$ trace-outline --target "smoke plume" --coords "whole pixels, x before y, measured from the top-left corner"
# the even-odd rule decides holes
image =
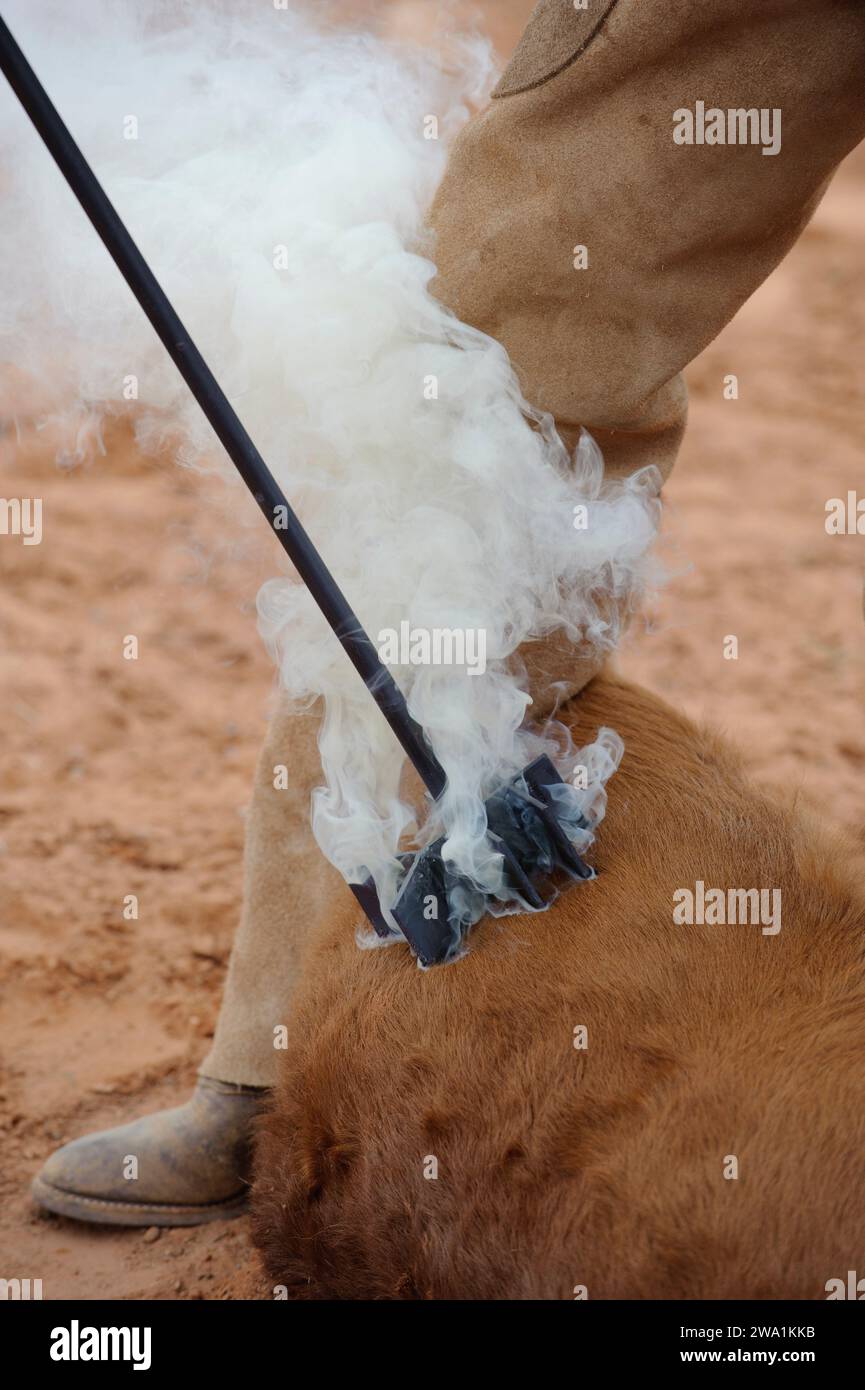
[[[447,793],[420,829],[404,784],[404,754],[288,565],[259,594],[260,625],[289,696],[301,705],[325,697],[320,747],[324,777],[311,811],[320,848],[350,882],[374,875],[384,903],[393,902],[400,874],[396,851],[409,834],[445,835],[452,865],[509,908],[498,859],[485,839],[484,798],[543,750],[551,753],[566,776],[576,762],[591,769],[588,786],[564,792],[563,815],[603,814],[603,786],[622,750],[609,730],[590,751],[571,749],[560,726],[530,732],[523,726],[530,703],[515,656],[522,644],[562,632],[585,654],[614,647],[617,620],[644,588],[657,521],[656,476],[649,470],[625,482],[604,484],[601,456],[587,435],[571,460],[548,420],[526,405],[503,347],[453,317],[428,292],[435,254],[423,223],[454,135],[492,83],[489,50],[481,40],[453,38],[445,56],[331,24],[326,4],[194,4],[91,0],[85,5],[8,0],[4,15],[185,323],[371,636],[402,626],[484,633],[485,670],[407,662],[392,669],[450,778]],[[10,91],[0,89],[1,231],[0,356],[42,384],[46,409],[89,424],[71,445],[85,453],[100,417],[125,411],[124,381],[137,378],[136,428],[142,449],[177,447],[184,465],[230,469],[204,419]],[[575,508],[585,504],[588,525],[574,529]]]

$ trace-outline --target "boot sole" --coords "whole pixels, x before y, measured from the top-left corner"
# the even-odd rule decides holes
[[[39,1206],[55,1214],[75,1220],[97,1224],[133,1227],[166,1227],[193,1226],[219,1220],[235,1219],[245,1214],[248,1204],[247,1192],[223,1202],[198,1205],[136,1203],[91,1197],[59,1189],[38,1176],[31,1183],[31,1196]]]

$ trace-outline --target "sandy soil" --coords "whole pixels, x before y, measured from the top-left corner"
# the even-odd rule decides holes
[[[212,1030],[239,903],[244,809],[271,696],[272,670],[253,628],[254,592],[273,567],[272,550],[253,518],[238,530],[235,497],[219,484],[137,456],[123,427],[109,432],[106,455],[84,469],[58,469],[51,439],[23,424],[0,439],[0,495],[43,496],[46,532],[42,546],[0,545],[0,684],[5,740],[0,780],[0,976],[6,1053],[0,1083],[2,1276],[43,1278],[45,1297],[218,1298],[264,1295],[243,1222],[158,1234],[82,1227],[32,1211],[26,1185],[47,1154],[63,1140],[185,1099]],[[688,440],[668,490],[666,555],[675,573],[646,630],[633,633],[620,659],[623,670],[736,737],[762,780],[797,794],[855,833],[865,853],[865,627],[862,616],[863,538],[826,536],[824,503],[863,481],[861,364],[865,327],[861,250],[865,203],[865,150],[848,161],[798,248],[689,373],[693,406]],[[484,8],[504,52],[531,4],[491,0]],[[402,24],[424,23],[426,6],[400,5]],[[132,632],[140,638],[139,660],[122,659],[121,641]],[[121,905],[129,893],[139,898],[139,921],[124,921]],[[723,377],[738,374],[740,400],[723,400]],[[724,637],[738,637],[739,660],[723,659]]]

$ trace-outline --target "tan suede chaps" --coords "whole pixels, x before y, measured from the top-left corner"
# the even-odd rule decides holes
[[[865,134],[865,2],[858,0],[636,0],[541,0],[491,102],[459,136],[431,213],[438,275],[432,290],[458,317],[501,340],[510,355],[527,400],[553,415],[568,445],[587,427],[603,449],[607,471],[620,475],[652,463],[668,477],[685,428],[686,394],[680,372],[715,336],[794,244],[839,162]],[[243,909],[213,1048],[200,1070],[223,1081],[267,1087],[273,1081],[279,1056],[276,1030],[285,1022],[306,933],[346,886],[316,848],[309,823],[310,794],[321,777],[315,737],[317,718],[281,707],[273,719],[257,769],[248,824]],[[548,712],[540,693],[552,678],[578,690],[596,669],[562,642],[523,651],[535,700],[533,717]],[[294,780],[290,790],[274,790],[274,765],[287,764]]]

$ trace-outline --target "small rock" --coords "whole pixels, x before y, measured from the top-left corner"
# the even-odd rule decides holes
[[[158,1240],[161,1233],[159,1228],[154,1226],[147,1229],[144,1234],[143,1239],[145,1243],[151,1244]]]
[[[220,948],[214,936],[210,935],[200,935],[192,940],[190,947],[193,956],[221,964],[225,954]]]

